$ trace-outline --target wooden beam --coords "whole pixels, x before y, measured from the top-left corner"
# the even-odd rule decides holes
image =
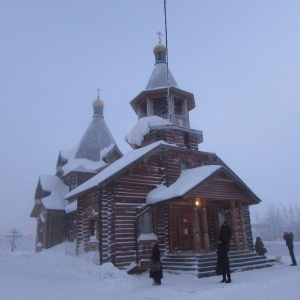
[[[196,253],[200,253],[201,248],[201,244],[200,229],[199,223],[198,208],[196,207],[194,207],[193,218],[193,227],[194,233],[193,231],[194,237],[194,239],[195,249],[194,249]]]
[[[168,205],[168,210],[169,226],[169,236],[170,246],[170,250],[169,248],[170,253],[174,253],[174,245],[173,228],[173,214],[172,205],[170,202]]]
[[[240,250],[239,238],[238,233],[237,221],[236,214],[236,210],[235,201],[231,200],[230,199],[231,216],[232,217],[233,231],[234,236],[235,246],[237,250]]]
[[[202,214],[203,230],[204,242],[204,246],[206,253],[208,253],[210,249],[209,241],[208,228],[207,215],[206,206],[206,202],[205,200],[201,200],[202,210]]]

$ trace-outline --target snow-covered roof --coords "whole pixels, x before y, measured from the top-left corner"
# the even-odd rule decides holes
[[[86,172],[93,173],[97,170],[106,165],[106,163],[102,161],[103,160],[97,162],[91,161],[87,159],[79,158],[81,159],[70,159],[67,164],[65,164],[62,168],[64,175],[66,175],[71,172],[73,171],[76,172]]]
[[[65,175],[73,171],[76,172],[82,172],[95,173],[100,169],[106,166],[108,164],[102,160],[116,145],[115,144],[111,144],[111,145],[103,149],[99,152],[100,156],[99,161],[92,161],[88,159],[84,158],[69,158],[67,163],[61,167]]]
[[[76,200],[71,203],[65,206],[65,210],[67,214],[77,210],[77,200]]]
[[[154,67],[154,69],[151,75],[145,90],[151,90],[164,87],[178,87],[178,85],[170,71],[169,69],[168,71],[167,65],[164,61],[160,63],[156,63]],[[167,76],[167,70],[168,72],[168,79]]]
[[[109,178],[115,174],[135,161],[151,151],[155,148],[161,145],[166,145],[173,146],[163,141],[159,141],[146,146],[129,152],[119,159],[105,168],[104,170],[76,188],[68,193],[66,196],[66,199],[83,192],[96,186]]]
[[[114,149],[114,148],[118,150],[116,143],[108,127],[105,122],[103,115],[103,111],[100,113],[98,112],[99,106],[94,106],[94,113],[93,118],[89,126],[80,141],[78,145],[69,150],[65,151],[65,150],[60,151],[60,156],[68,162],[61,167],[64,176],[73,171],[80,172],[85,172],[94,173],[108,164],[102,160],[108,153]]]
[[[72,148],[68,150],[60,150],[59,154],[63,159],[67,159],[67,160],[71,158],[74,158],[78,148],[78,145],[77,145]]]
[[[147,203],[152,204],[157,202],[182,196],[193,188],[198,185],[222,167],[223,166],[217,165],[209,165],[205,166],[198,167],[191,169],[183,170],[179,178],[173,184],[168,187],[164,185],[159,186],[150,192],[147,196]]]
[[[157,126],[167,125],[172,124],[171,122],[167,121],[167,120],[157,116],[150,116],[148,117],[140,118],[129,134],[127,134],[125,138],[128,143],[134,145],[141,146],[144,136],[148,134],[150,130],[150,127]]]
[[[51,192],[50,193],[50,195],[45,197],[41,199],[42,203],[46,209],[60,210],[64,210],[66,203],[64,199],[65,194],[67,193],[69,189],[68,186],[63,183],[59,177],[52,175],[41,175],[39,179],[39,182],[43,191]]]

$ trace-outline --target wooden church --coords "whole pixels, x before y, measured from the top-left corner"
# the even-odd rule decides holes
[[[125,139],[134,149],[125,155],[121,154],[104,121],[103,114],[103,102],[98,98],[94,103],[94,118],[78,146],[70,151],[61,151],[58,158],[56,176],[40,177],[35,196],[35,203],[31,216],[37,218],[37,250],[50,247],[67,240],[76,242],[76,250],[78,254],[94,251],[99,257],[99,263],[112,262],[116,267],[132,271],[148,268],[152,241],[158,241],[162,254],[191,253],[198,255],[215,252],[220,227],[226,219],[234,232],[230,250],[237,251],[253,250],[253,242],[249,209],[250,205],[258,204],[260,200],[238,176],[214,153],[199,151],[198,146],[203,140],[202,132],[190,128],[189,113],[195,106],[194,94],[180,88],[168,68],[166,57],[166,48],[161,42],[154,47],[155,62],[154,69],[145,89],[130,102],[138,118],[137,123]]]

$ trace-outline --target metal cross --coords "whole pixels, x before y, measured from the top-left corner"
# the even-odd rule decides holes
[[[4,236],[7,237],[11,237],[13,238],[12,241],[8,241],[11,243],[12,247],[11,252],[13,252],[15,248],[16,250],[17,248],[15,245],[15,238],[20,237],[22,237],[22,235],[17,235],[18,233],[19,232],[15,230],[15,229],[14,227],[13,231],[10,232],[14,235],[10,236]]]
[[[162,41],[161,37],[164,35],[159,31],[158,33],[157,31],[159,42],[160,44]]]
[[[98,88],[96,89],[97,93],[97,99],[100,99],[100,91],[102,91]]]

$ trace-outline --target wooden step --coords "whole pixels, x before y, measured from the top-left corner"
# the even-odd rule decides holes
[[[215,276],[215,268],[217,260],[217,256],[216,252],[212,252],[207,254],[180,253],[174,254],[167,254],[162,260],[163,267],[165,271],[170,272],[177,274],[184,272],[197,275],[200,279],[202,277]],[[274,266],[274,260],[269,260],[264,256],[260,256],[255,253],[248,251],[233,251],[229,253],[229,256],[231,272],[237,272],[268,267]]]

